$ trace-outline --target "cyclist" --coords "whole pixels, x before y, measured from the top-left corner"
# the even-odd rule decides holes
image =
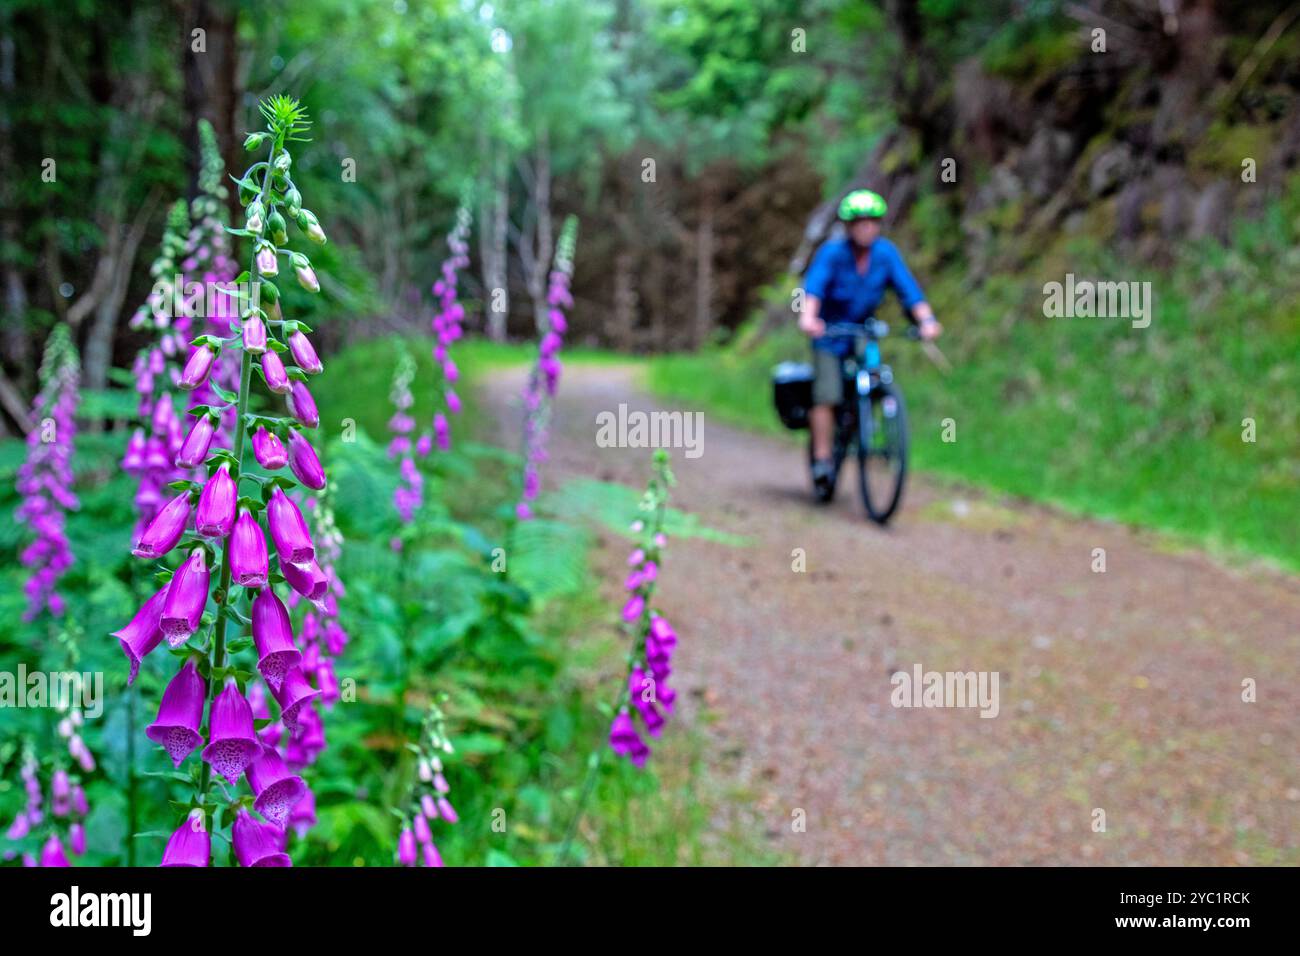
[[[893,289],[910,321],[919,326],[919,335],[926,340],[937,339],[942,329],[915,278],[911,274],[894,244],[881,236],[881,220],[888,208],[880,194],[863,189],[850,192],[838,206],[838,216],[845,225],[846,238],[827,241],[819,248],[805,276],[803,305],[798,327],[812,339],[814,375],[813,402],[810,418],[813,448],[813,480],[823,494],[833,485],[835,477],[832,447],[834,409],[843,399],[842,360],[854,347],[849,338],[822,338],[827,323],[863,323],[874,314],[889,287]]]

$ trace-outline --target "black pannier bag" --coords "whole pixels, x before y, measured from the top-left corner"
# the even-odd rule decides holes
[[[809,363],[787,362],[780,363],[773,371],[773,385],[774,399],[778,413],[785,427],[794,430],[808,428],[809,411],[812,405],[813,368]]]

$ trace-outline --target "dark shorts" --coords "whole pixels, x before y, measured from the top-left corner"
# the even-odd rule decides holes
[[[839,356],[815,347],[812,351],[812,362],[814,375],[813,384],[813,405],[836,405],[842,400],[843,392],[841,360]]]

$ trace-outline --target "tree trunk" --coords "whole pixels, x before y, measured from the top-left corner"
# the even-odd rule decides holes
[[[616,349],[626,352],[633,351],[635,344],[635,333],[637,293],[633,283],[633,273],[634,255],[629,251],[619,251],[615,258],[614,297],[614,325],[613,332]]]
[[[662,249],[649,249],[650,296],[651,300],[651,341],[656,352],[664,352],[670,347],[664,292],[664,264],[665,256]]]
[[[198,192],[198,177],[202,162],[197,125],[201,117],[212,123],[227,170],[237,174],[243,170],[237,167],[243,155],[238,116],[241,93],[237,60],[238,50],[236,33],[238,6],[206,0],[188,0],[184,22],[183,55],[184,99],[188,121],[184,139],[191,156],[189,196],[194,197]],[[228,188],[228,203],[233,222],[239,221],[235,214],[240,211],[236,190]],[[205,52],[195,52],[192,31],[198,27],[204,30]]]
[[[548,280],[554,248],[553,224],[551,206],[551,167],[548,137],[544,129],[539,136],[539,141],[535,151],[533,186],[533,200],[536,211],[536,219],[533,265],[528,279],[530,296],[532,300],[536,327],[540,331],[546,327],[547,304],[546,299]]]
[[[15,102],[15,44],[10,28],[10,14],[5,12],[0,31],[0,246],[11,250],[18,249],[19,213],[14,194],[14,184],[19,180],[15,172],[10,105]],[[6,256],[4,260],[3,287],[3,321],[0,325],[0,346],[6,359],[12,363],[16,374],[15,391],[20,394],[34,383],[30,359],[30,346],[26,323],[27,293],[23,275],[15,256]],[[0,434],[6,432],[0,419]]]
[[[697,347],[705,345],[712,335],[713,325],[715,220],[717,196],[715,182],[706,175],[702,184],[700,212],[696,235],[696,295],[694,325],[694,341]]]
[[[128,289],[130,278],[138,252],[159,197],[156,189],[146,200],[129,226],[125,224],[114,225],[101,261],[106,262],[113,280],[95,305],[93,322],[87,337],[83,355],[83,386],[91,391],[107,387],[107,373],[112,361],[112,348],[117,324]],[[92,431],[99,423],[91,422]]]
[[[480,142],[485,167],[491,170],[490,188],[484,191],[479,204],[479,237],[486,333],[493,341],[505,341],[508,313],[508,296],[506,266],[508,187],[505,148],[504,144],[490,142],[485,133]]]

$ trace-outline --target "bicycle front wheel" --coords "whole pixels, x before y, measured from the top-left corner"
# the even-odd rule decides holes
[[[878,524],[885,525],[900,507],[907,472],[908,438],[905,408],[901,394],[892,383],[878,385],[870,394],[859,399],[859,420],[858,451],[861,497],[869,517]]]

